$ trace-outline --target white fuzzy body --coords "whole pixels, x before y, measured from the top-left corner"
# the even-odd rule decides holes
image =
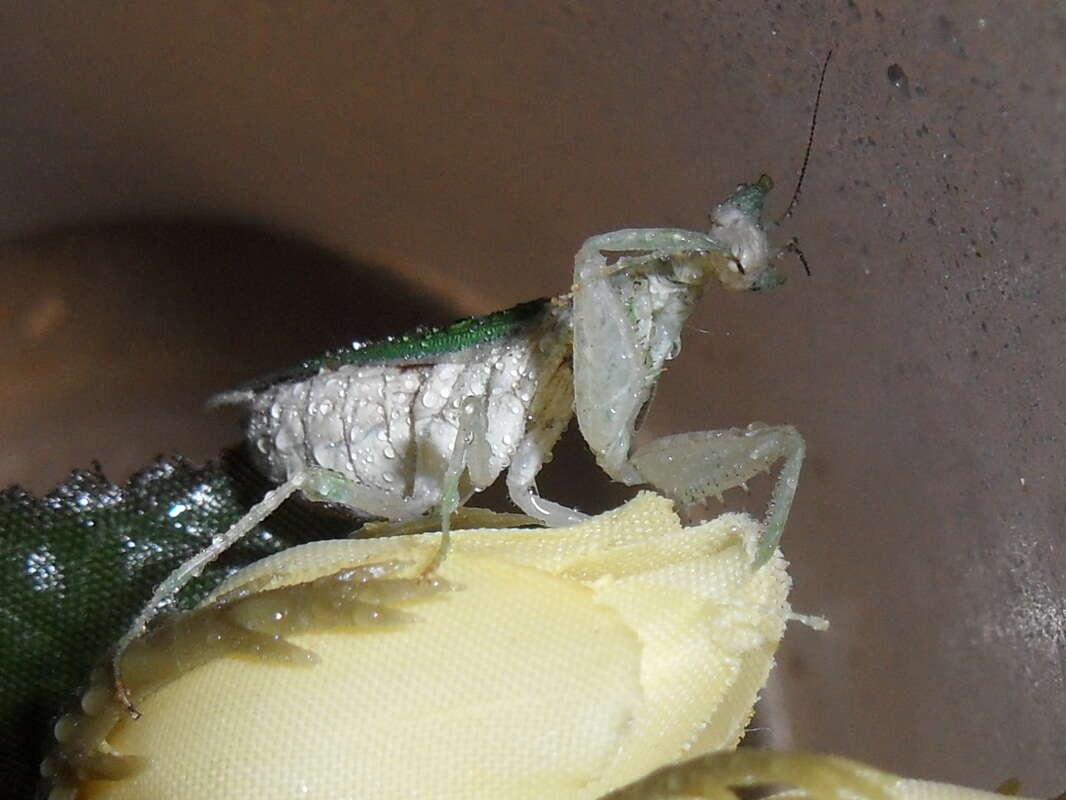
[[[245,397],[248,405],[247,437],[261,469],[279,484],[312,466],[340,474],[361,490],[359,512],[394,519],[416,516],[440,502],[445,471],[462,430],[470,440],[467,455],[467,478],[461,485],[461,500],[492,483],[510,463],[523,439],[544,381],[560,368],[559,353],[540,338],[527,335],[507,338],[438,358],[437,363],[337,367],[302,380],[279,384]]]

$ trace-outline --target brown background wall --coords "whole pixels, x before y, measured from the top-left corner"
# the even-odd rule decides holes
[[[206,394],[346,339],[487,310],[568,288],[572,254],[586,235],[627,225],[703,226],[707,210],[737,183],[768,170],[781,185],[772,211],[783,209],[801,158],[820,60],[836,47],[803,203],[782,235],[798,234],[815,272],[766,297],[709,293],[659,394],[647,429],[652,433],[743,424],[754,419],[794,422],[807,436],[810,455],[785,545],[794,564],[796,608],[832,618],[829,634],[792,630],[762,716],[778,743],[866,758],[892,770],[988,787],[1017,774],[1030,794],[1059,792],[1066,781],[1064,397],[1063,151],[1066,20],[1055,2],[644,3],[634,0],[562,3],[244,2],[7,4],[0,12],[0,237],[0,325],[6,345],[0,353],[0,484],[18,480],[40,491],[95,456],[116,479],[165,449],[206,457],[234,437],[234,419],[200,412]]]

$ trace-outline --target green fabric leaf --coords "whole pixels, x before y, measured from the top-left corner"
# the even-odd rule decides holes
[[[98,466],[90,471],[79,470],[46,497],[38,498],[15,486],[0,493],[0,764],[12,797],[32,797],[40,761],[51,742],[51,721],[119,636],[149,597],[155,585],[186,558],[204,548],[212,536],[226,529],[260,498],[267,487],[238,452],[203,467],[194,466],[177,457],[161,458],[120,487],[108,481]],[[305,503],[292,503],[226,553],[183,592],[176,605],[189,608],[225,577],[255,560],[306,540],[302,533],[313,527],[316,538],[347,533],[354,525],[349,519],[324,520]]]

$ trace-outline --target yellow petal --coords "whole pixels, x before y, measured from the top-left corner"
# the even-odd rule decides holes
[[[666,499],[644,492],[628,505],[573,527],[554,530],[457,530],[436,573],[455,589],[405,601],[403,580],[375,601],[403,613],[390,624],[368,626],[365,613],[355,624],[291,634],[282,657],[300,647],[318,658],[283,664],[245,642],[244,654],[213,658],[138,701],[141,720],[120,717],[103,740],[87,744],[96,753],[141,756],[146,766],[129,778],[84,781],[82,798],[413,798],[595,798],[678,759],[735,746],[748,720],[789,614],[789,581],[779,555],[754,573],[750,568],[759,525],[748,516],[729,514],[700,526],[683,528]],[[391,564],[392,574],[415,579],[440,543],[438,534],[313,543],[278,554],[240,572],[218,590],[225,594],[250,583],[258,593],[299,585],[362,564]],[[259,595],[252,619],[259,625],[280,593]]]
[[[908,779],[886,773],[868,765],[838,756],[741,748],[734,752],[715,753],[665,768],[609,795],[603,800],[735,800],[734,786],[750,789],[789,786],[794,788],[767,796],[773,800],[857,800],[994,800],[1003,800],[1004,795],[950,784]]]

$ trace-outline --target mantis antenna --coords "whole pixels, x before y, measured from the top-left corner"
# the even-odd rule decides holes
[[[807,147],[795,189],[786,211],[774,222],[775,226],[790,217],[800,198],[802,185],[811,155],[820,103],[824,82],[833,51],[831,48],[825,57],[818,85],[811,121]],[[805,259],[801,259],[806,269]],[[798,253],[798,248],[792,248]]]

